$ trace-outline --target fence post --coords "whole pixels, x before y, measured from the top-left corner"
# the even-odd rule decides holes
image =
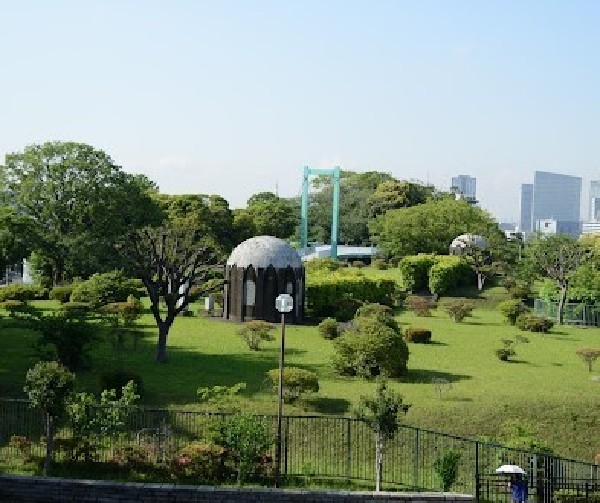
[[[475,498],[476,502],[480,502],[480,487],[479,456],[479,442],[475,440]]]
[[[286,416],[285,434],[284,441],[284,475],[287,476],[288,472],[288,460],[289,438],[289,429],[290,417]]]
[[[417,427],[415,430],[415,437],[413,449],[413,486],[416,491],[419,487],[419,464],[420,436],[420,431]]]
[[[349,418],[345,418],[346,424],[346,477],[348,481],[352,478],[352,457],[351,434],[351,421]]]

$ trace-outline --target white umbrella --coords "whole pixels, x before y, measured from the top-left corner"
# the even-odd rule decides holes
[[[520,466],[516,465],[503,465],[496,469],[496,473],[513,474],[525,474],[526,472]]]

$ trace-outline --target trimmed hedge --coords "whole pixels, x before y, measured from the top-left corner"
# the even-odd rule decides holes
[[[70,300],[73,302],[88,302],[94,309],[110,303],[121,302],[125,302],[129,295],[134,295],[138,293],[139,281],[128,277],[121,271],[112,271],[105,273],[99,273],[95,274],[85,281],[77,285],[72,291]]]
[[[361,271],[353,268],[333,270],[316,270],[307,275],[306,288],[306,311],[308,316],[324,318],[333,317],[340,321],[346,321],[352,318],[357,308],[363,303],[376,303],[389,306],[393,305],[393,301],[396,290],[396,284],[394,280],[388,279],[375,279],[367,278]]]
[[[11,300],[26,302],[32,300],[43,300],[48,298],[48,291],[40,285],[12,284],[0,288],[0,302]]]
[[[50,291],[48,297],[51,300],[57,300],[62,304],[66,303],[70,301],[71,294],[73,290],[77,285],[75,284],[64,285],[54,286]]]
[[[420,291],[428,289],[429,273],[430,269],[436,262],[436,256],[431,254],[419,254],[421,255],[407,256],[402,259],[398,266],[401,272],[403,284],[407,291]]]
[[[417,327],[410,326],[405,329],[404,333],[404,337],[407,342],[418,343],[426,344],[431,342],[432,332],[428,329]]]
[[[431,292],[440,295],[445,293],[463,284],[471,284],[474,273],[465,259],[458,256],[438,256],[435,263],[431,268],[429,272],[429,288]]]
[[[287,366],[283,369],[283,396],[286,402],[292,403],[300,399],[302,395],[309,393],[317,393],[319,390],[318,376],[315,372],[300,368]],[[278,392],[279,377],[279,368],[267,371],[267,380],[273,391],[276,393]]]
[[[338,322],[333,318],[326,318],[318,325],[318,329],[319,333],[323,338],[331,340],[337,338],[338,334],[339,336],[338,329]]]

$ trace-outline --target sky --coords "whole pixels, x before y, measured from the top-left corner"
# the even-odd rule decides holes
[[[0,0],[0,164],[6,153],[21,151],[27,145],[49,141],[79,141],[106,151],[126,172],[147,174],[166,193],[202,193],[223,195],[233,208],[242,207],[252,194],[267,190],[286,196],[300,195],[303,166],[387,172],[400,179],[419,180],[448,190],[453,175],[466,174],[477,177],[477,198],[500,221],[518,221],[520,183],[532,182],[535,169],[582,176],[586,211],[589,181],[600,177],[600,2],[593,0],[536,1],[434,0],[238,0],[85,0]]]

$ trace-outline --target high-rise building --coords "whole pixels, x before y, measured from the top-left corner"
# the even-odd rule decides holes
[[[535,171],[533,184],[523,184],[521,190],[521,217],[522,231],[526,232],[539,231],[548,231],[551,226],[552,232],[568,234],[577,237],[581,232],[580,209],[582,179],[578,177],[540,171]],[[530,208],[530,220],[528,216],[528,208]],[[555,222],[550,226],[550,221]]]
[[[475,202],[476,200],[476,178],[468,175],[459,175],[452,178],[452,184],[451,188],[457,195],[463,198],[468,201]]]
[[[520,209],[520,215],[519,230],[522,232],[531,232],[533,228],[532,218],[533,200],[533,184],[521,184]]]
[[[589,207],[590,215],[590,221],[595,223],[600,221],[600,180],[590,181]]]

